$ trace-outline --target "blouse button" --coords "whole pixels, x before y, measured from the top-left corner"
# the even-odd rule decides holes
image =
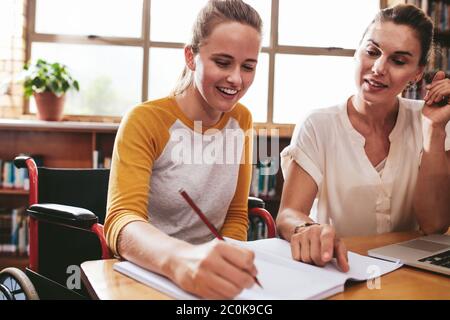
[[[391,202],[389,197],[381,197],[377,199],[376,206],[376,211],[379,212],[385,212],[390,210],[391,206]]]

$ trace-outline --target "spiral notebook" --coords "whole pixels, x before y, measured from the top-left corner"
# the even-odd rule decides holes
[[[348,252],[350,271],[346,273],[341,272],[334,261],[323,268],[295,261],[291,257],[290,245],[287,241],[275,238],[244,242],[227,238],[227,242],[233,243],[238,246],[250,249],[255,252],[255,264],[258,270],[258,278],[264,288],[262,289],[255,285],[251,288],[244,290],[235,298],[245,300],[267,300],[318,299],[323,299],[344,291],[346,280],[363,281],[373,279],[395,270],[403,265],[399,263],[386,261],[360,255],[352,252]],[[184,291],[168,279],[162,276],[142,268],[128,261],[114,263],[114,269],[140,282],[158,290],[176,299],[198,299],[198,297]]]

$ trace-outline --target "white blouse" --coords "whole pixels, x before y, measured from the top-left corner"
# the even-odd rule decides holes
[[[395,231],[404,231],[418,228],[412,209],[413,196],[421,159],[422,147],[421,110],[424,104],[422,101],[399,98],[400,102],[397,123],[389,136],[390,148],[387,158],[375,168],[368,158],[364,150],[365,138],[353,128],[348,116],[346,102],[334,107],[316,110],[304,121],[297,125],[290,145],[281,152],[281,165],[284,176],[291,161],[295,160],[314,180],[318,187],[317,219],[319,223],[333,224],[339,237],[348,236],[369,235]],[[445,150],[450,150],[450,125],[446,126]]]

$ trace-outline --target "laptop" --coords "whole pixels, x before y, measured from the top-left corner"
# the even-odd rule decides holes
[[[368,250],[368,255],[373,257],[396,262],[400,262],[407,265],[447,275],[450,275],[450,235],[430,235],[403,242]]]

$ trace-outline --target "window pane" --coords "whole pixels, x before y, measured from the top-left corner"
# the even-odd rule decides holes
[[[190,39],[192,26],[199,10],[207,3],[207,0],[152,0],[151,4],[150,35],[150,39],[153,41],[176,42],[187,43]]]
[[[152,100],[167,96],[175,86],[178,78],[181,74],[185,64],[183,50],[179,49],[150,48],[149,97]],[[261,53],[259,57],[256,76],[253,84],[241,102],[251,111],[255,122],[265,122],[267,113],[268,68],[268,55]]]
[[[36,9],[36,32],[41,33],[59,34],[80,35],[91,35],[126,37],[141,37],[143,0],[69,0],[37,0]]]
[[[148,94],[150,100],[158,99],[166,96],[170,94],[183,70],[185,64],[184,57],[184,53],[182,49],[151,48],[150,51],[149,76],[149,89]]]
[[[253,117],[253,122],[267,122],[268,89],[268,81],[269,59],[269,55],[265,53],[260,53],[258,60],[257,70],[254,82],[241,101],[251,112]]]
[[[22,35],[23,27],[22,12],[22,8],[23,4],[19,1],[11,0],[1,0],[0,7],[0,46],[2,47],[10,45],[10,43],[13,37],[19,37]]]
[[[263,41],[262,45],[267,48],[270,44],[270,40],[271,20],[270,22],[271,16],[271,0],[245,0],[245,2],[252,6],[259,14],[260,15],[262,20],[263,20]]]
[[[192,31],[192,27],[199,11],[207,2],[207,0],[152,0],[151,5],[151,15],[150,38],[152,41],[173,42],[186,43],[190,41]],[[264,27],[263,31],[264,35],[263,45],[268,47],[270,36],[270,18],[271,0],[248,0],[247,2],[257,10],[263,19]]]
[[[356,48],[362,36],[365,29],[372,20],[379,9],[380,0],[352,0],[338,1],[334,0],[304,1],[280,0],[279,15],[279,43],[285,45],[289,45],[319,47],[331,47]]]
[[[142,92],[142,63],[143,57],[141,48],[132,47],[114,46],[77,45],[45,43],[32,43],[32,60],[36,61],[40,57],[50,62],[59,62],[68,66],[74,78],[80,82],[80,92],[70,90],[66,99],[65,114],[88,115],[111,115],[118,116],[123,115],[127,109],[141,101]],[[31,111],[35,112],[34,100],[31,105]]]
[[[307,115],[313,109],[332,106],[344,101],[351,95],[354,90],[354,74],[353,57],[314,56],[296,55],[280,55],[276,56],[275,88],[274,97],[274,123],[297,123]]]

